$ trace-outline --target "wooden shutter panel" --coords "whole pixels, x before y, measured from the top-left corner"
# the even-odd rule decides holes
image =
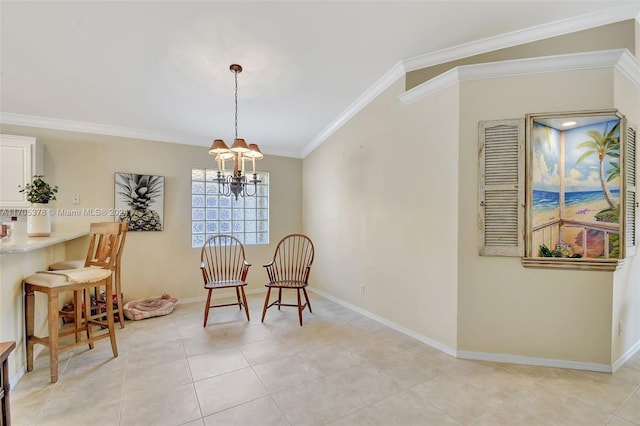
[[[485,121],[479,123],[479,215],[478,222],[479,244],[479,254],[485,256],[524,256],[524,119]]]
[[[635,248],[637,244],[636,216],[638,199],[637,201],[636,180],[636,143],[637,127],[628,125],[625,130],[626,135],[624,163],[625,183],[625,216],[624,220],[625,230],[625,245],[626,247],[625,256],[630,256],[635,254]]]

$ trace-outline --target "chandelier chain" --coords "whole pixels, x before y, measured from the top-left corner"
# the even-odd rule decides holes
[[[238,71],[234,71],[235,79],[235,139],[239,138],[238,137]]]

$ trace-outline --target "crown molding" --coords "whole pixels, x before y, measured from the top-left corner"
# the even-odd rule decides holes
[[[629,19],[640,19],[640,5],[625,5],[583,15],[573,18],[556,21],[528,28],[467,43],[451,48],[444,49],[427,54],[408,59],[403,62],[405,68],[408,72],[481,54],[557,36],[563,35]]]
[[[301,151],[302,159],[308,155],[338,129],[361,110],[370,102],[406,73],[415,70],[492,51],[591,28],[634,18],[640,22],[640,5],[626,5],[583,15],[578,17],[556,21],[529,28],[495,36],[426,54],[405,60],[397,64],[324,129],[308,144]],[[433,93],[459,81],[458,71],[450,70],[431,80]],[[404,95],[408,100],[411,96],[408,92]]]
[[[366,106],[389,87],[406,74],[406,71],[401,61],[395,65],[384,75],[367,90],[353,103],[316,136],[310,143],[305,146],[301,152],[301,157],[304,158],[309,154],[345,123],[353,117]]]
[[[193,136],[163,133],[150,131],[141,129],[136,129],[93,123],[19,114],[0,112],[0,124],[13,125],[59,130],[102,135],[170,143],[199,146],[205,146],[200,143],[196,143]],[[301,158],[298,152],[284,149],[264,150],[264,154],[287,157]]]
[[[185,136],[176,135],[172,135],[140,129],[136,129],[93,123],[52,118],[11,113],[0,112],[0,123],[4,124],[43,128],[68,131],[114,136],[165,142],[184,144],[190,144]]]
[[[618,70],[635,85],[640,85],[640,62],[626,49],[611,50],[521,59],[460,66],[446,72],[411,89],[400,95],[399,99],[406,105],[464,81],[545,73],[549,72],[568,71],[611,67]]]

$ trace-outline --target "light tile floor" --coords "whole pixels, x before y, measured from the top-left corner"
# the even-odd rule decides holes
[[[14,426],[30,425],[95,426],[179,425],[200,426],[227,425],[493,425],[640,425],[640,353],[614,374],[473,361],[456,359],[324,298],[310,294],[314,314],[304,313],[305,326],[299,327],[295,308],[270,309],[264,324],[260,322],[263,295],[249,296],[252,321],[247,323],[243,313],[232,307],[212,309],[207,328],[202,328],[203,303],[181,304],[168,316],[127,323],[124,330],[117,328],[119,357],[113,359],[108,341],[99,341],[93,351],[83,348],[64,354],[60,363],[60,380],[50,385],[47,351],[39,355],[33,372],[26,373],[11,392]]]

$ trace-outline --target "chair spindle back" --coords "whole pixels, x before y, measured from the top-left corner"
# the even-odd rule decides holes
[[[238,239],[230,235],[214,235],[208,239],[202,247],[201,256],[201,265],[205,282],[244,281],[248,270],[248,265],[245,260],[245,254],[243,245]]]
[[[267,269],[270,281],[290,281],[307,282],[309,277],[310,270],[314,257],[314,246],[310,238],[302,234],[292,234],[283,238],[279,243],[275,251],[272,267]]]

